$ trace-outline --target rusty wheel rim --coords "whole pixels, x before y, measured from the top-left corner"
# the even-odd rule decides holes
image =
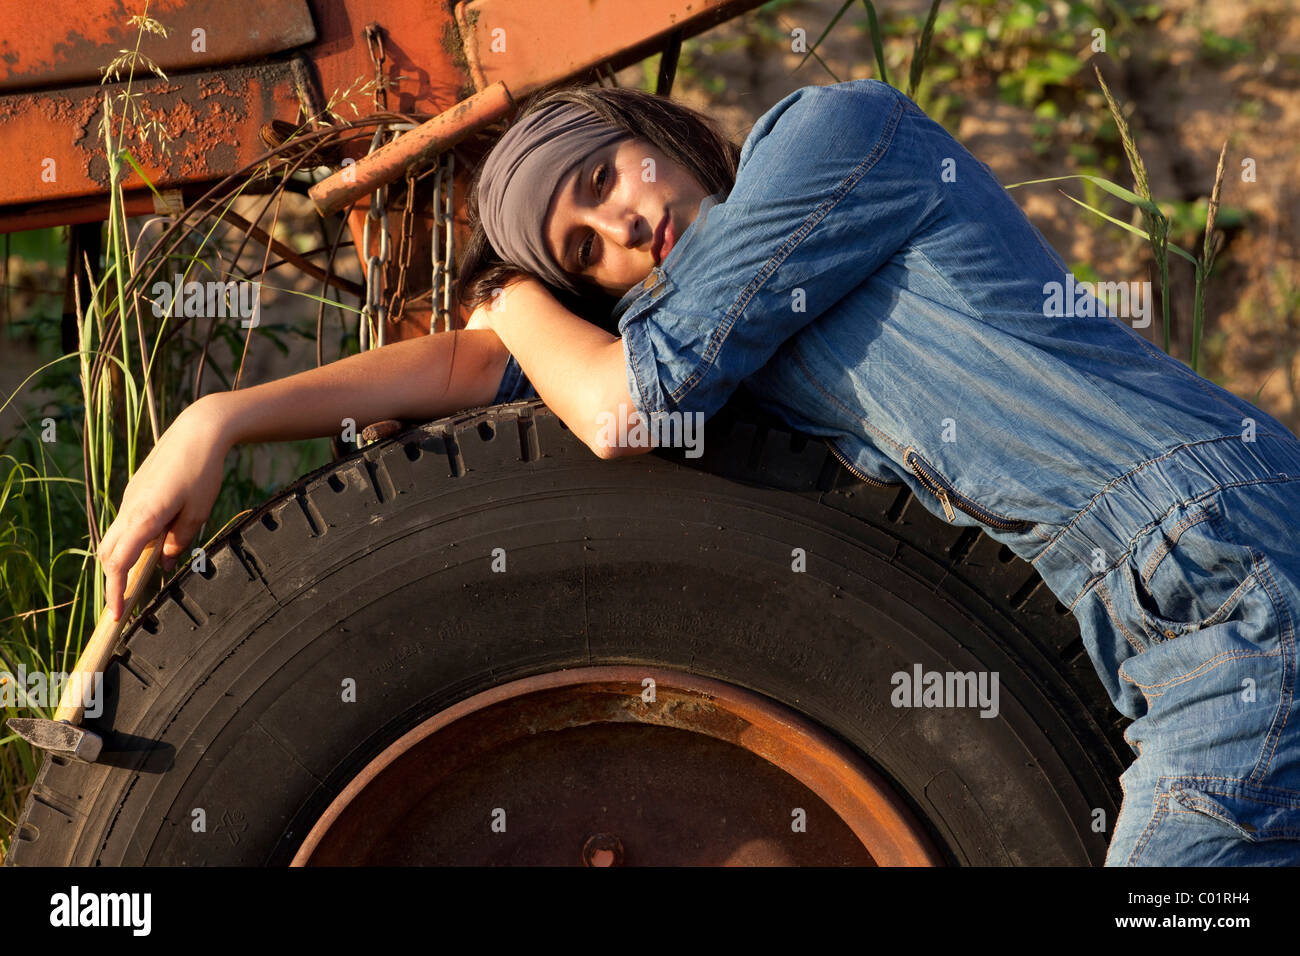
[[[924,828],[890,783],[849,746],[820,726],[767,697],[722,681],[660,668],[604,666],[563,670],[521,679],[479,693],[430,717],[388,747],[349,782],[312,827],[290,865],[881,865],[930,866],[943,862]]]

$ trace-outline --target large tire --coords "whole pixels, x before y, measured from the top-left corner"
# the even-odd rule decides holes
[[[105,737],[105,755],[93,765],[47,756],[10,844],[9,865],[285,865],[344,784],[405,732],[460,700],[521,677],[594,664],[641,664],[711,677],[756,692],[803,715],[862,755],[893,784],[948,862],[962,864],[1100,864],[1129,748],[1080,642],[1078,627],[1025,563],[978,530],[946,526],[901,490],[869,488],[841,469],[823,442],[787,432],[733,402],[709,423],[702,459],[667,450],[614,462],[600,462],[538,401],[476,410],[410,430],[304,476],[221,538],[208,554],[206,572],[186,571],[154,599],[124,636],[106,676],[107,707],[89,726]],[[998,671],[1001,695],[998,716],[983,719],[974,708],[894,708],[891,675],[919,663],[927,670]],[[506,574],[489,570],[496,547],[509,557]],[[340,685],[356,680],[356,702],[342,703]],[[796,547],[806,550],[806,572],[791,570]],[[193,832],[194,809],[205,812],[208,833]]]

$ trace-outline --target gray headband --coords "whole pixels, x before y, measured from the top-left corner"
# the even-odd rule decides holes
[[[507,129],[485,160],[478,186],[479,217],[489,242],[503,259],[534,274],[552,285],[577,293],[577,287],[551,256],[544,238],[544,218],[559,180],[593,151],[633,135],[622,129],[611,125],[586,108],[561,101],[535,111]]]

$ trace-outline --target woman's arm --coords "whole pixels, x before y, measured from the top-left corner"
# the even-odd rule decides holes
[[[491,329],[478,328],[418,337],[351,356],[312,370],[238,391],[211,393],[187,407],[165,431],[128,483],[116,516],[100,542],[96,555],[105,573],[105,604],[116,619],[122,613],[126,576],[147,543],[166,532],[162,552],[164,568],[172,566],[207,520],[220,490],[225,456],[235,444],[290,440],[339,434],[347,417],[359,427],[389,418],[428,420],[493,401],[509,354]]]
[[[291,440],[340,434],[344,419],[352,418],[358,430],[370,423],[387,419],[426,421],[468,408],[490,404],[495,395],[509,354],[499,337],[490,329],[475,328],[421,336],[350,356],[314,369],[244,389],[205,396],[227,444]]]
[[[637,416],[628,388],[626,359],[622,341],[564,308],[538,280],[524,277],[506,286],[497,298],[495,307],[486,304],[477,309],[470,322],[484,321],[516,359],[540,397],[599,458],[608,459],[651,451],[650,446],[619,444],[619,417],[631,425]]]

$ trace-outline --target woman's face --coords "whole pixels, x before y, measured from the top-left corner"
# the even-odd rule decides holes
[[[592,152],[560,180],[549,206],[544,231],[548,248],[561,269],[580,284],[591,282],[617,297],[644,280],[654,266],[658,266],[694,219],[707,192],[684,167],[674,162],[645,139],[627,139]]]

